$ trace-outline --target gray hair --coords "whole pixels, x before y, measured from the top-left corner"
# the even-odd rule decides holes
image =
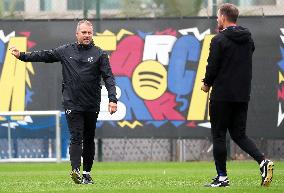
[[[80,29],[81,24],[85,24],[93,28],[93,26],[91,22],[87,20],[80,20],[77,25],[76,31],[77,33]]]

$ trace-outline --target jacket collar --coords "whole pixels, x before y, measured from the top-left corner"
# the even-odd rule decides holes
[[[79,44],[77,41],[76,44],[79,50],[80,49],[89,49],[93,47],[94,45],[93,39],[88,45]]]

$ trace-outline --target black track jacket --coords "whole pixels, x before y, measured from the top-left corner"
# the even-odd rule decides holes
[[[108,92],[108,97],[110,102],[117,102],[114,76],[110,66],[108,56],[106,53],[92,43],[86,46],[75,43],[64,45],[54,49],[50,50],[35,51],[28,53],[21,52],[19,59],[26,62],[42,62],[51,63],[60,61],[62,65],[62,69],[63,81],[62,85],[63,105],[65,109],[80,111],[99,111],[101,96],[101,76],[103,79]]]
[[[250,98],[251,85],[252,73],[252,57],[254,49],[255,49],[253,40],[252,39],[249,30],[240,26],[233,26],[227,28],[223,30],[214,37],[212,39],[210,46],[210,51],[208,59],[208,64],[206,68],[206,72],[204,80],[203,79],[205,85],[212,86],[210,100],[220,101],[243,102],[248,102]]]

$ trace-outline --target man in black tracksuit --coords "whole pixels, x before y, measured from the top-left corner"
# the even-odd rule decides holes
[[[260,166],[262,177],[261,186],[269,186],[272,179],[273,171],[273,162],[265,159],[252,141],[246,134],[246,125],[248,105],[251,90],[252,68],[252,57],[255,46],[248,29],[236,25],[239,11],[233,4],[223,4],[218,11],[218,27],[220,31],[211,41],[209,57],[205,77],[203,80],[204,84],[201,89],[207,93],[212,86],[209,110],[213,143],[213,154],[217,173],[217,177],[212,180],[214,181],[206,186],[213,187],[222,187],[229,186],[229,181],[227,177],[226,162],[227,153],[226,144],[226,132],[229,131],[231,137],[242,149],[256,160]]]
[[[45,62],[49,63],[54,62],[61,62],[63,79],[62,87],[63,103],[69,129],[71,134],[69,151],[72,170],[70,175],[74,182],[78,184],[82,183],[87,184],[92,184],[94,180],[90,177],[90,173],[92,166],[95,153],[95,149],[94,138],[97,119],[100,108],[101,96],[101,87],[100,82],[102,77],[108,90],[109,106],[109,111],[111,114],[117,111],[117,102],[114,75],[113,76],[109,62],[108,55],[99,48],[95,46],[92,40],[93,34],[93,28],[91,23],[87,20],[83,20],[78,22],[76,33],[77,42],[61,46],[55,49],[50,50],[36,51],[29,53],[20,52],[15,47],[9,48],[14,56],[19,59],[26,62]],[[83,179],[80,175],[81,155],[83,158]]]

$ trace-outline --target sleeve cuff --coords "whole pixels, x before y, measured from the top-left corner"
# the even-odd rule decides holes
[[[206,86],[210,86],[210,83],[209,85],[205,78],[203,79],[202,80],[203,84]]]
[[[112,102],[117,104],[117,99],[109,99],[109,102]]]
[[[21,60],[25,59],[24,58],[25,52],[20,52],[20,55],[18,59]]]

